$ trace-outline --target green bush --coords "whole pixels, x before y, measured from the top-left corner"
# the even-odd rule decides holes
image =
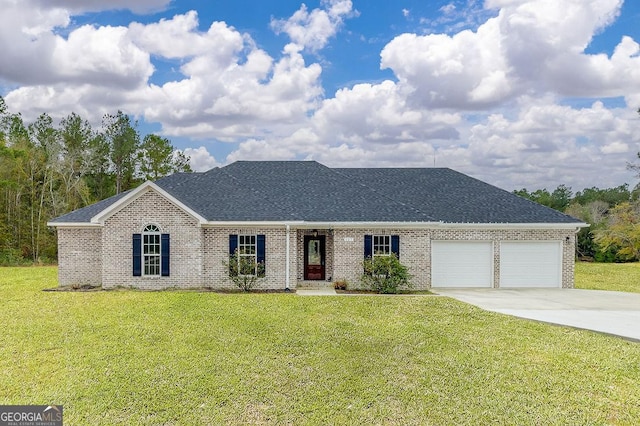
[[[379,256],[369,257],[364,260],[363,265],[364,271],[361,280],[364,286],[378,293],[389,294],[397,293],[401,287],[412,288],[411,277],[405,266],[401,264],[398,258],[394,253],[389,256]]]
[[[0,249],[0,266],[17,266],[28,265],[32,263],[29,259],[25,259],[22,254],[19,250],[8,248]]]
[[[259,279],[265,277],[265,267],[264,262],[258,262],[257,264],[253,257],[238,256],[237,249],[235,254],[229,256],[229,263],[223,262],[229,269],[229,277],[236,287],[247,292],[253,289],[259,281]]]

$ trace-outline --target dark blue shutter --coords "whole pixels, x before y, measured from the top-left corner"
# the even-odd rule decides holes
[[[372,235],[365,235],[364,238],[364,257],[367,258],[371,258],[373,253]]]
[[[133,234],[133,276],[142,276],[142,258],[141,254],[142,248],[141,234]]]
[[[238,235],[232,234],[230,235],[229,236],[229,275],[232,276],[237,275],[237,262],[235,266],[236,268],[234,273],[234,265],[233,265],[231,260],[231,256],[235,255],[238,247]]]
[[[170,276],[170,238],[169,234],[161,234],[161,276]]]
[[[266,256],[266,240],[265,235],[256,235],[256,252],[257,262],[265,264]],[[262,270],[259,276],[263,277],[265,274]],[[266,267],[265,270],[266,272]]]
[[[400,249],[399,236],[397,235],[392,235],[391,238],[391,252],[395,254],[398,259],[400,258],[400,252],[399,247]]]
[[[230,255],[234,255],[238,247],[238,235],[229,235],[229,253]]]

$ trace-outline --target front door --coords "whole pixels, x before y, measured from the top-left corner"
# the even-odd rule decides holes
[[[308,235],[304,237],[304,280],[325,280],[325,236],[312,236]]]

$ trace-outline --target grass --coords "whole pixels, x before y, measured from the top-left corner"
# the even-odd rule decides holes
[[[0,404],[63,404],[66,425],[101,424],[403,424],[636,424],[640,418],[640,344],[613,337],[518,319],[484,311],[445,297],[427,296],[386,297],[301,297],[290,294],[227,294],[184,292],[42,292],[56,285],[56,268],[0,268],[0,320],[4,329],[0,344]]]
[[[608,290],[640,293],[640,263],[623,263],[619,264],[613,263],[597,263],[577,262],[575,272],[575,287],[582,289]]]

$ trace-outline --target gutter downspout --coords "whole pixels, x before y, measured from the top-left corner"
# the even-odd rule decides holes
[[[290,236],[290,226],[288,223],[286,226],[286,257],[285,261],[286,265],[285,278],[285,291],[290,293]]]

